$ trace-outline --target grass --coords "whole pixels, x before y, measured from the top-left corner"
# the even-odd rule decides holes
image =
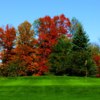
[[[88,78],[76,77],[58,76],[60,77],[52,76],[44,76],[40,77],[25,77],[7,78],[0,78],[0,100],[99,100],[100,98],[100,79],[98,78]]]

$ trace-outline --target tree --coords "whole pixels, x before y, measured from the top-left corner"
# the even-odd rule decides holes
[[[78,28],[78,30],[76,32],[73,36],[73,42],[72,40],[73,44],[73,49],[74,51],[78,51],[87,50],[88,46],[88,44],[89,40],[87,35],[86,34],[83,30],[81,25],[79,23]]]
[[[97,68],[97,75],[95,76],[100,77],[100,54],[96,55],[94,55],[93,60],[95,61]]]
[[[50,68],[50,73],[51,73],[55,75],[61,75],[68,74],[66,75],[70,74],[65,72],[69,69],[71,64],[71,59],[70,61],[71,57],[71,53],[72,47],[71,39],[67,39],[69,38],[66,36],[61,36],[58,41],[58,42],[53,48],[52,52],[49,57],[49,60],[48,65],[50,66],[49,70]]]
[[[61,16],[56,16],[52,18],[48,16],[43,17],[45,18],[41,18],[37,21],[40,23],[36,24],[36,27],[38,24],[38,29],[37,33],[38,32],[37,34],[39,34],[38,37],[38,53],[39,51],[38,58],[39,59],[38,62],[39,60],[38,65],[39,63],[38,69],[39,67],[38,71],[38,75],[44,74],[44,73],[48,71],[48,66],[45,64],[48,62],[48,58],[52,51],[52,47],[57,43],[59,37],[63,34],[66,34],[64,35],[68,34],[68,27],[70,26],[70,22],[68,18],[67,18],[63,15],[59,15]]]
[[[36,49],[36,45],[37,41],[34,37],[34,32],[31,28],[31,24],[27,21],[24,22],[18,26],[17,40],[16,47],[14,51],[15,52],[15,56],[13,56],[12,60],[14,61],[11,61],[10,65],[12,65],[12,63],[16,64],[20,66],[17,71],[19,72],[19,75],[33,75],[35,73],[36,63],[35,64],[36,56],[36,51],[37,53]]]
[[[73,73],[77,75],[81,75],[85,76],[83,75],[87,76],[93,74],[94,74],[95,70],[95,69],[94,65],[95,67],[93,60],[92,61],[92,56],[91,52],[89,48],[89,41],[88,37],[84,31],[81,24],[79,22],[77,29],[78,30],[74,33],[72,41],[73,45],[72,52],[73,50],[72,54],[73,52],[73,56],[72,59],[73,57],[72,61],[73,65],[72,67],[74,71],[72,71],[77,73]]]
[[[11,54],[13,49],[14,49],[15,42],[14,42],[16,38],[16,31],[14,27],[9,27],[9,24],[8,26],[7,24],[6,29],[0,28],[0,43],[2,52],[2,56],[1,57],[2,63],[6,63],[11,59],[9,59],[12,54]]]
[[[13,54],[13,52],[15,44],[16,35],[16,31],[14,27],[9,27],[11,26],[7,25],[6,28],[2,29],[4,28],[0,28],[0,42],[1,50],[0,51],[1,51],[0,55],[1,53],[0,58],[2,62],[2,66],[1,64],[0,69],[1,74],[7,76],[8,72],[7,71],[8,62],[9,63]]]
[[[97,75],[95,76],[100,77],[100,49],[99,45],[95,44],[92,44],[91,46],[90,44],[90,48],[92,53],[92,57],[97,67],[96,70],[97,68]]]

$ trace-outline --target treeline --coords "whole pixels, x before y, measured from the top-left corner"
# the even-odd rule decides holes
[[[0,27],[0,58],[2,62],[1,61],[0,68],[0,76],[27,76],[38,75],[36,76],[45,75],[59,75],[80,76],[95,76],[100,77],[100,48],[98,45],[90,44],[89,39],[81,24],[77,19],[73,18],[71,21],[62,14],[62,15],[58,16],[54,16],[52,19],[50,16],[46,16],[42,18],[35,20],[33,24],[31,24],[27,21],[24,22],[18,26],[18,29],[13,28],[8,25],[4,28]]]

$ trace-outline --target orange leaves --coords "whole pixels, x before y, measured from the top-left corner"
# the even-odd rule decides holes
[[[35,31],[31,30],[31,24],[27,21],[25,21],[25,22],[19,25],[18,28],[18,32],[19,38],[18,36],[17,43],[18,45],[23,44],[31,45],[31,42],[33,42],[34,38],[33,39],[34,32]]]
[[[19,34],[19,38],[17,40],[17,47],[15,49],[15,55],[20,61],[25,62],[24,65],[24,66],[26,70],[26,74],[28,74],[30,72],[32,75],[34,72],[35,67],[33,66],[35,66],[34,63],[36,59],[36,52],[37,54],[36,44],[38,43],[36,39],[33,37],[34,33],[34,32],[31,28],[31,24],[29,22],[25,21],[24,23],[20,24],[18,28]]]
[[[25,22],[21,24],[18,26],[18,31],[19,29],[20,34],[23,33],[21,34],[29,32],[31,27],[31,24],[27,21],[25,21]]]

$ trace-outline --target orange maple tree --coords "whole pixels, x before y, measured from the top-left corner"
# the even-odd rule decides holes
[[[17,38],[16,47],[14,51],[15,52],[15,56],[13,56],[13,60],[18,60],[23,68],[22,69],[24,70],[20,70],[19,73],[23,75],[31,75],[35,73],[35,69],[36,65],[35,61],[36,59],[36,51],[37,53],[36,48],[37,41],[34,37],[34,32],[31,28],[31,24],[27,21],[25,21],[25,22],[19,25],[18,28],[18,34]]]

